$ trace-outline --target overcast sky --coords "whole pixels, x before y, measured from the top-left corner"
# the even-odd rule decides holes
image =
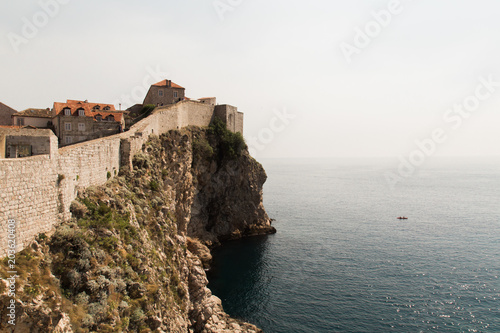
[[[142,101],[145,87],[166,77],[185,87],[187,96],[194,98],[216,96],[219,103],[235,105],[245,113],[245,136],[257,157],[407,156],[419,146],[414,141],[428,142],[438,130],[435,155],[500,155],[500,83],[500,46],[500,3],[496,0],[400,0],[342,0],[301,1],[293,0],[192,0],[188,1],[152,0],[140,2],[136,0],[57,0],[27,1],[3,1],[0,6],[0,71],[1,75],[0,101],[16,109],[52,107],[53,102],[69,99],[87,99],[94,102],[131,104]],[[449,109],[465,103],[466,110],[460,113]]]

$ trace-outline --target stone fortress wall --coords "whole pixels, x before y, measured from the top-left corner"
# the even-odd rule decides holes
[[[22,158],[0,159],[0,257],[6,256],[7,252],[8,220],[13,218],[16,222],[17,251],[25,248],[39,233],[48,232],[61,222],[72,217],[69,208],[71,203],[82,189],[94,185],[102,185],[109,179],[118,174],[120,167],[131,167],[133,156],[140,151],[150,135],[160,135],[174,129],[178,129],[188,126],[208,126],[215,116],[225,121],[230,130],[243,133],[243,114],[234,107],[226,105],[214,105],[193,101],[183,101],[176,104],[158,108],[149,116],[136,124],[126,132],[57,149],[57,137],[51,132],[45,134],[50,147],[47,154]],[[23,132],[18,135],[30,135]],[[28,129],[21,131],[36,131]],[[0,133],[0,143],[3,141]]]

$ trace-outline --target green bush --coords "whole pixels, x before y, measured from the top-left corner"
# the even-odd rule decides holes
[[[214,154],[214,150],[207,140],[203,138],[197,138],[193,140],[193,155],[195,160],[204,159],[210,159]]]
[[[155,180],[151,180],[149,186],[150,184],[150,189],[153,191],[158,191],[160,187],[159,183]]]
[[[219,140],[218,151],[219,149],[219,156],[222,160],[225,156],[229,159],[235,159],[241,156],[242,151],[247,148],[247,146],[241,133],[234,133],[227,129],[226,124],[222,120],[216,117],[212,123],[209,128],[209,133],[216,136]]]
[[[145,115],[146,116],[152,113],[152,112],[156,107],[155,105],[151,104],[148,104],[144,105],[140,112],[140,115],[143,116]]]

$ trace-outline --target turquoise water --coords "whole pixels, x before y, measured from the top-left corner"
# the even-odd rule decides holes
[[[252,322],[269,332],[500,332],[500,162],[490,161],[443,160],[423,168],[391,190],[383,175],[397,167],[397,161],[355,160],[306,161],[294,160],[270,160],[263,163],[269,177],[264,189],[264,204],[278,231],[276,235],[251,238],[229,243],[215,250],[213,268],[209,275],[211,290],[222,299],[225,310],[233,316]],[[396,220],[401,214],[410,217],[407,221]]]

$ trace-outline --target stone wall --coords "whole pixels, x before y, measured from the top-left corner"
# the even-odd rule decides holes
[[[6,252],[7,220],[13,217],[17,222],[17,241],[19,250],[26,246],[40,233],[49,231],[56,225],[71,216],[69,209],[71,203],[76,197],[79,191],[91,185],[101,185],[119,172],[120,167],[130,167],[133,156],[140,151],[151,134],[160,135],[174,129],[190,126],[208,126],[216,113],[214,105],[191,101],[184,101],[174,105],[158,108],[148,117],[139,122],[126,132],[57,149],[57,138],[49,129],[50,143],[50,154],[18,159],[0,159],[0,256],[4,256]],[[233,107],[222,106],[221,111],[237,109]],[[233,123],[231,130],[236,127]]]
[[[236,119],[234,132],[240,132],[242,135],[244,132],[243,128],[244,124],[244,113],[242,112],[236,112],[235,117],[236,115]]]
[[[23,249],[38,233],[49,231],[59,219],[59,204],[57,167],[56,160],[49,155],[41,155],[20,159],[8,159],[0,160],[0,204],[0,256],[6,255],[7,219],[12,218],[16,220],[17,250]]]
[[[236,107],[228,105],[216,105],[214,113],[215,115],[226,123],[228,129],[234,132],[239,132],[243,134],[243,112],[238,112]]]
[[[50,154],[51,151],[56,152],[58,145],[58,140],[51,130],[47,129],[23,129],[17,128],[13,129],[7,128],[0,128],[0,158],[4,158],[16,156],[16,149],[20,146],[30,146],[32,155],[39,155]]]
[[[6,222],[10,217],[17,221],[17,235],[18,249],[24,248],[37,234],[50,231],[56,224],[70,217],[69,206],[76,196],[79,190],[89,186],[103,184],[110,177],[115,176],[119,169],[120,147],[120,138],[116,136],[94,140],[57,150],[57,138],[54,134],[50,141],[53,142],[51,154],[35,156],[26,158],[0,159],[0,186],[1,190],[0,199],[0,255],[5,254]]]

